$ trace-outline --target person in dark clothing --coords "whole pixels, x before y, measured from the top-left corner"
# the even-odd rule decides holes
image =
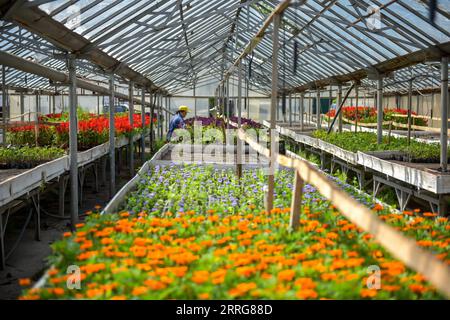
[[[169,124],[169,130],[167,134],[166,141],[166,142],[170,142],[173,133],[175,129],[185,128],[185,124],[184,119],[189,111],[188,107],[186,106],[180,106],[177,112],[171,120]]]

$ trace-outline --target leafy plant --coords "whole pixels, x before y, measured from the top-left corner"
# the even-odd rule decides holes
[[[53,244],[53,254],[50,260],[54,267],[47,272],[48,280],[42,288],[25,291],[23,299],[39,299],[71,298],[80,299],[313,299],[324,298],[347,299],[438,299],[442,298],[422,276],[413,272],[400,262],[394,259],[368,235],[347,220],[310,185],[305,185],[299,231],[288,232],[293,178],[292,172],[281,170],[276,174],[274,209],[270,212],[265,212],[263,195],[267,177],[262,170],[245,170],[239,181],[233,171],[195,166],[156,166],[140,177],[137,189],[128,196],[124,210],[116,214],[100,215],[94,212],[85,223],[79,224],[75,233],[65,233],[64,239]],[[332,178],[361,203],[370,207],[381,218],[434,252],[440,259],[449,260],[449,243],[444,241],[449,226],[447,217],[434,220],[424,217],[411,217],[412,213],[393,214],[366,196],[355,192],[344,183]],[[381,290],[366,289],[367,269],[371,264],[380,266],[383,277]],[[67,267],[74,264],[80,266],[82,286],[80,290],[66,289]]]
[[[60,157],[64,155],[64,150],[59,148],[51,147],[31,147],[25,146],[23,147],[11,147],[7,148],[3,147],[0,147],[0,165],[2,169],[19,168],[31,168],[42,163],[44,163]]]

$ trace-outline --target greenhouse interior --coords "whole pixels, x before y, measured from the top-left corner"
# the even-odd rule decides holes
[[[0,52],[1,77],[0,122],[0,300],[309,300],[445,300],[450,298],[450,227],[449,108],[450,2],[446,0],[176,0],[156,1],[134,0],[0,0],[1,27]]]

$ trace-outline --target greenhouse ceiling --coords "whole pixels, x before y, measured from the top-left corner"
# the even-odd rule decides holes
[[[54,53],[71,52],[78,55],[78,76],[100,83],[107,83],[109,73],[114,72],[122,81],[119,85],[126,89],[126,81],[131,80],[137,85],[155,89],[162,88],[172,94],[219,80],[260,28],[279,1],[233,0],[180,0],[158,1],[134,0],[101,0],[16,1],[0,0],[1,24],[0,50],[40,63],[56,70],[66,70],[65,61],[57,58]],[[370,86],[372,81],[365,79],[369,73],[386,73],[389,77],[386,82],[386,91],[405,91],[408,86],[407,80],[413,79],[416,89],[439,87],[439,58],[450,53],[450,1],[437,1],[436,11],[430,10],[430,1],[420,0],[310,0],[293,1],[283,14],[280,35],[279,66],[280,70],[279,89],[300,91],[351,80],[363,80],[363,85]],[[244,62],[246,79],[253,88],[265,93],[270,93],[272,44],[270,27],[264,38]],[[16,70],[7,70],[6,83],[12,86],[52,90],[54,86],[48,80]]]

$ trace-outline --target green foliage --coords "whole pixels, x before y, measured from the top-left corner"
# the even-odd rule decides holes
[[[31,147],[26,146],[22,147],[14,147],[6,148],[0,147],[0,166],[3,168],[30,168],[42,163],[58,158],[64,155],[64,150],[59,148],[51,147]]]
[[[409,147],[406,138],[399,138],[391,137],[389,142],[388,136],[383,136],[383,140],[381,144],[377,144],[377,136],[375,133],[365,132],[349,132],[333,133],[327,134],[327,132],[323,130],[318,130],[313,133],[314,137],[330,143],[349,151],[355,152],[359,151],[363,152],[384,151],[403,151],[412,161],[435,161],[439,159],[440,153],[440,146],[437,144],[429,144],[411,140]]]

